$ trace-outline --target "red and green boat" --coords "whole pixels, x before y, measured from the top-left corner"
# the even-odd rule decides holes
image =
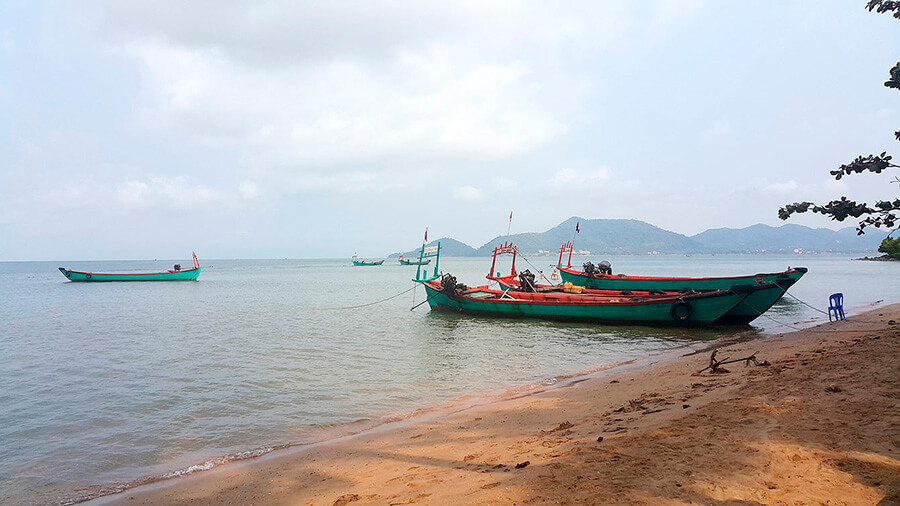
[[[571,269],[571,259],[573,248],[571,243],[566,243],[560,249],[557,269],[563,282],[567,282],[593,290],[611,290],[617,292],[657,291],[668,292],[697,291],[730,289],[746,291],[750,293],[746,299],[721,319],[718,323],[748,323],[762,314],[783,297],[787,290],[809,270],[804,267],[789,268],[782,272],[726,277],[674,277],[613,275],[608,263],[601,263],[598,269],[588,262],[583,270]],[[568,254],[566,267],[562,265],[563,257]],[[770,287],[772,284],[777,288],[753,289],[757,287]]]
[[[613,324],[708,324],[716,321],[737,305],[746,297],[747,293],[731,290],[719,290],[694,293],[655,295],[651,297],[616,294],[579,294],[561,292],[521,291],[507,288],[498,290],[483,286],[470,288],[456,282],[456,278],[449,274],[440,275],[436,266],[432,275],[420,269],[414,281],[422,283],[426,290],[431,309],[495,316],[589,322]],[[514,251],[514,246],[506,244],[501,249]],[[432,255],[438,256],[439,244]],[[426,256],[424,245],[420,258]]]
[[[200,264],[195,253],[193,255],[193,268],[189,269],[182,269],[180,264],[176,264],[171,270],[155,272],[130,273],[132,272],[112,273],[78,271],[59,267],[59,271],[70,281],[81,282],[121,282],[152,281],[190,281],[197,280],[201,270]]]
[[[654,297],[649,299],[641,297],[529,292],[490,289],[486,286],[471,288],[459,285],[452,275],[446,274],[440,279],[423,282],[431,309],[496,316],[535,318],[568,321],[577,321],[612,324],[707,324],[715,322],[743,300],[746,295],[730,290],[722,290]]]

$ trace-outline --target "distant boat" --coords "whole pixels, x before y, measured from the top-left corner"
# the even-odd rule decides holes
[[[355,254],[351,259],[353,266],[378,266],[383,264],[385,260],[372,261],[368,261],[359,259]]]
[[[430,259],[418,260],[411,260],[406,258],[402,255],[400,255],[399,260],[400,265],[427,265],[430,263]]]
[[[180,264],[175,264],[172,270],[156,272],[132,273],[108,273],[77,271],[59,267],[59,271],[68,279],[75,282],[123,282],[127,281],[131,282],[142,281],[181,281],[196,280],[200,274],[201,268],[200,264],[195,253],[193,255],[193,268],[184,270],[181,268]]]

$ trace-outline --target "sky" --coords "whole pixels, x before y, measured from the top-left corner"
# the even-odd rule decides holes
[[[741,228],[761,223],[780,227],[777,208],[794,201],[826,202],[841,195],[867,202],[898,197],[890,175],[861,174],[836,181],[827,173],[863,154],[900,151],[892,133],[900,128],[900,93],[882,86],[900,55],[900,22],[888,15],[867,12],[864,0],[724,2],[696,0],[606,1],[344,1],[62,1],[2,0],[0,10],[0,261],[183,258],[292,258],[380,257],[418,247],[427,227],[429,238],[452,237],[476,248],[505,232],[543,232],[570,217],[640,220],[688,236],[713,228]],[[788,223],[835,229],[853,225],[810,214],[795,216]]]

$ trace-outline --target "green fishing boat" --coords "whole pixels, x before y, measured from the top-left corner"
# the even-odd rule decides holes
[[[372,261],[368,261],[359,259],[355,254],[351,259],[353,266],[379,266],[383,264],[385,260]]]
[[[516,292],[509,290],[494,290],[484,286],[469,288],[457,283],[455,277],[446,273],[441,279],[423,282],[431,309],[487,315],[520,318],[537,318],[553,320],[589,322],[611,324],[668,324],[691,325],[713,323],[741,302],[746,295],[732,290],[720,290],[682,295],[673,295],[649,299],[631,296],[595,296],[579,294],[527,292]]]
[[[494,249],[492,263],[487,279],[497,282],[503,289],[534,291],[545,293],[556,292],[565,292],[589,295],[628,295],[645,298],[663,297],[680,293],[690,293],[704,290],[681,284],[649,283],[645,285],[636,283],[618,288],[590,288],[567,281],[557,285],[542,285],[535,282],[534,275],[527,271],[517,274],[516,267],[517,248],[509,242]],[[719,324],[746,324],[756,319],[782,298],[787,289],[791,286],[806,272],[806,268],[799,268],[761,278],[747,276],[727,278],[702,278],[706,279],[731,280],[722,284],[719,289],[729,289],[746,295],[740,303],[715,321]],[[495,271],[498,256],[512,255],[512,264],[510,273],[504,277]],[[641,280],[676,279],[680,281],[700,278],[658,278],[640,277]],[[563,253],[572,251],[570,242],[561,248],[560,265]],[[635,276],[616,279],[633,280]],[[601,269],[607,270],[607,266],[601,265]],[[594,279],[599,279],[596,273]]]
[[[456,282],[456,278],[449,274],[439,274],[437,260],[432,274],[420,268],[414,281],[422,284],[426,290],[428,303],[433,310],[444,310],[494,316],[590,322],[613,324],[674,324],[685,325],[708,324],[716,321],[742,301],[748,294],[732,290],[718,290],[698,293],[674,294],[648,297],[614,294],[596,294],[592,295],[560,292],[518,291],[507,289],[497,290],[484,286],[470,288]],[[423,246],[419,259],[429,256],[439,257],[440,244],[430,248]]]
[[[430,259],[420,260],[414,260],[406,258],[402,255],[400,255],[399,260],[399,265],[427,265],[430,263]]]
[[[128,282],[151,281],[186,281],[197,280],[201,270],[200,264],[194,252],[193,257],[194,266],[190,269],[182,269],[180,265],[176,263],[172,270],[153,272],[131,273],[132,272],[114,273],[91,272],[71,270],[61,267],[57,268],[69,281],[82,282]]]
[[[596,267],[588,261],[581,270],[571,268],[571,259],[573,248],[570,242],[561,247],[558,263],[556,268],[563,282],[567,282],[590,289],[622,291],[642,291],[646,290],[675,291],[696,291],[730,289],[740,289],[747,290],[754,287],[772,286],[776,288],[765,290],[753,290],[744,301],[723,317],[719,323],[749,323],[762,314],[783,297],[789,288],[798,281],[809,270],[804,267],[789,268],[785,271],[741,276],[717,277],[675,277],[614,275],[609,264],[603,261]],[[562,265],[563,257],[568,254],[567,266]]]

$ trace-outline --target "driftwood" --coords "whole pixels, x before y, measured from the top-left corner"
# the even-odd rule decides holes
[[[730,357],[726,357],[719,361],[716,357],[718,349],[712,351],[710,358],[710,364],[696,373],[699,374],[709,369],[713,373],[728,373],[728,370],[721,366],[725,364],[740,362],[745,362],[745,367],[750,365],[761,366],[767,366],[772,365],[767,361],[760,362],[756,357],[758,351],[747,357],[730,360]]]

